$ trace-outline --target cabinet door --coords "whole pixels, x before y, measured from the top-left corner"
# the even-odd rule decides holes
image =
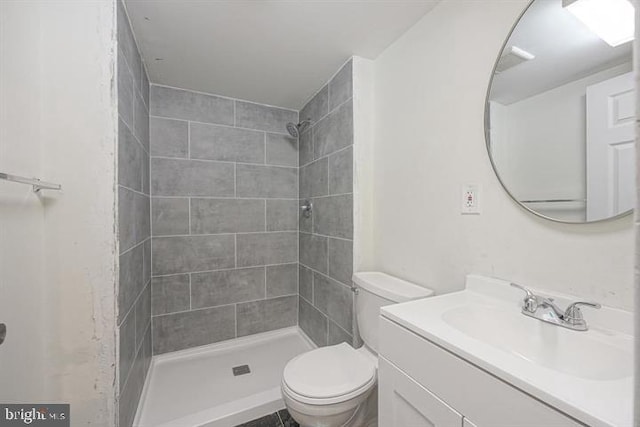
[[[462,416],[426,389],[413,380],[384,358],[379,357],[379,427],[463,427]]]

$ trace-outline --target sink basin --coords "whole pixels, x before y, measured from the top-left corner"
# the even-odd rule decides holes
[[[442,318],[447,324],[470,337],[522,358],[531,362],[565,374],[592,380],[615,380],[632,376],[633,356],[628,350],[604,342],[595,331],[579,332],[552,325],[524,316],[517,310],[485,305],[465,305],[449,309],[442,314]]]
[[[586,331],[575,331],[526,316],[521,313],[523,293],[511,287],[509,281],[468,274],[463,291],[382,307],[382,316],[483,370],[574,418],[584,425],[596,427],[610,427],[629,426],[633,424],[633,313],[604,306],[599,310],[585,309],[584,316],[590,328]],[[565,307],[580,297],[536,290],[538,294],[555,300],[560,307]]]

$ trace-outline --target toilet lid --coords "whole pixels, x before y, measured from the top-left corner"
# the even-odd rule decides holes
[[[346,395],[370,383],[375,376],[376,370],[374,364],[364,356],[346,343],[342,343],[334,346],[320,348],[303,354],[291,360],[284,369],[283,380],[289,389],[302,396],[320,399]]]

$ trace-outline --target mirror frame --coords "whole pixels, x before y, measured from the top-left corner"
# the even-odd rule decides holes
[[[538,217],[557,223],[578,225],[593,224],[616,220],[625,217],[634,213],[635,209],[631,209],[627,211],[611,217],[590,221],[579,222],[562,220],[544,215],[532,209],[521,202],[516,198],[508,188],[499,173],[496,165],[491,154],[490,125],[490,107],[489,100],[497,66],[504,50],[507,46],[509,40],[523,17],[536,0],[531,0],[524,9],[518,16],[511,28],[500,48],[492,69],[485,97],[484,116],[484,129],[485,145],[491,166],[500,184],[507,194],[518,206]],[[635,62],[633,56],[631,62]]]

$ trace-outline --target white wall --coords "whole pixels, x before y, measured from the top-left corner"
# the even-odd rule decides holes
[[[449,0],[440,4],[376,59],[374,66],[375,92],[374,202],[373,219],[374,251],[373,262],[376,268],[436,289],[440,293],[462,289],[465,274],[472,272],[503,278],[534,287],[546,288],[580,296],[618,307],[631,309],[633,240],[631,215],[611,223],[586,225],[562,225],[537,218],[516,205],[503,190],[492,171],[485,147],[483,121],[485,95],[491,71],[505,37],[528,1],[463,1]],[[460,186],[465,183],[482,184],[482,214],[478,216],[460,216]]]
[[[115,4],[111,1],[90,2],[44,1],[0,3],[0,171],[37,177],[62,184],[63,192],[47,192],[39,199],[28,186],[0,182],[0,321],[8,324],[7,340],[0,347],[0,402],[67,402],[71,404],[72,425],[110,426],[114,424],[115,340],[115,292],[116,255],[115,228],[115,97],[114,90]]]

